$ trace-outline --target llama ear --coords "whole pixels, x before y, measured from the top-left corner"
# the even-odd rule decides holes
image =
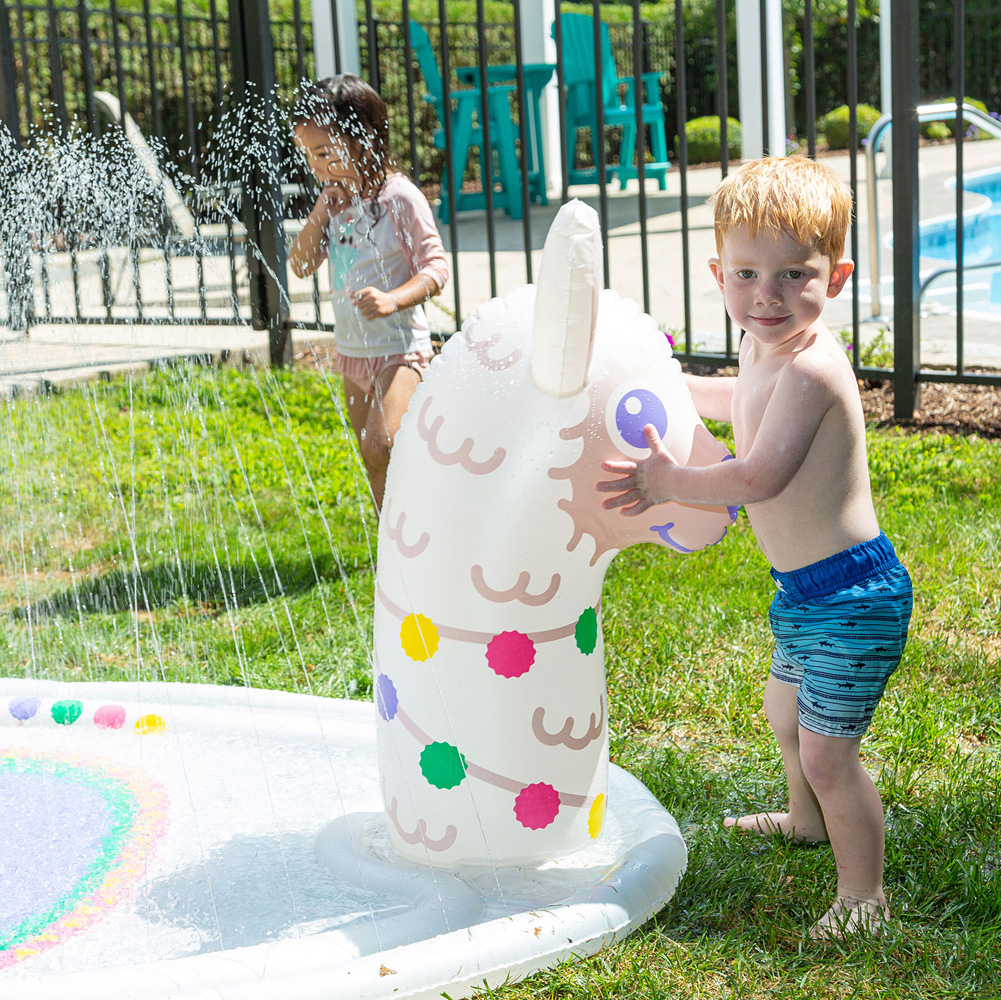
[[[599,293],[601,286],[601,260],[602,248],[598,215],[594,210],[575,198],[561,207],[552,224],[546,239],[538,277],[534,312],[531,369],[534,382],[539,389],[552,396],[565,397],[578,393],[586,384],[597,318]]]

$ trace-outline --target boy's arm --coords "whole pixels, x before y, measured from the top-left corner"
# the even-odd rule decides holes
[[[654,427],[648,425],[644,431],[651,455],[639,461],[606,461],[601,464],[605,471],[618,474],[623,478],[598,482],[598,491],[619,494],[602,502],[606,509],[623,508],[622,514],[637,515],[655,504],[671,500],[708,506],[760,503],[777,495],[789,484],[803,463],[826,414],[835,401],[835,390],[822,372],[795,371],[786,373],[773,392],[756,433],[751,449],[743,458],[726,460],[714,466],[681,467],[663,445]]]
[[[686,374],[685,379],[697,411],[703,419],[731,422],[731,409],[736,377],[698,376]]]

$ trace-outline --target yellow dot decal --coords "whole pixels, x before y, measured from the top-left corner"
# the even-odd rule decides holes
[[[425,661],[434,656],[439,644],[439,637],[438,632],[433,622],[421,614],[414,613],[409,615],[403,620],[400,630],[400,639],[403,650],[410,658],[416,661]]]
[[[597,795],[590,809],[588,817],[588,830],[589,834],[592,839],[597,839],[602,829],[606,806],[606,797],[603,793]]]
[[[165,721],[161,716],[154,714],[148,714],[139,718],[135,725],[135,732],[141,735],[159,734],[165,731],[166,727]]]

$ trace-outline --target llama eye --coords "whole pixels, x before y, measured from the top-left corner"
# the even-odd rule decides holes
[[[625,392],[617,402],[614,414],[615,427],[622,439],[633,448],[644,449],[648,447],[643,432],[645,425],[652,424],[662,438],[666,435],[668,422],[666,409],[660,398],[650,390],[636,387]]]

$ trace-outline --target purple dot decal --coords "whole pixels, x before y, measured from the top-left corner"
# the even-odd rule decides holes
[[[398,696],[394,685],[387,674],[380,674],[376,683],[376,704],[381,717],[387,721],[393,719],[398,709]]]
[[[551,824],[558,814],[560,803],[558,792],[550,785],[545,783],[534,783],[522,789],[515,801],[514,811],[517,819],[524,827],[532,829],[541,829]]]
[[[487,645],[486,656],[489,667],[500,676],[510,678],[519,677],[528,671],[534,663],[536,652],[534,643],[526,634],[516,631],[505,631],[495,636]]]
[[[22,722],[30,719],[35,716],[40,706],[40,699],[34,698],[16,698],[9,701],[9,711],[12,717]]]
[[[635,389],[626,393],[617,404],[615,416],[616,426],[623,439],[631,446],[642,449],[648,447],[642,430],[648,424],[652,424],[662,439],[666,434],[668,423],[666,408],[658,396],[646,389]]]
[[[94,722],[99,728],[116,730],[121,728],[124,723],[126,715],[126,711],[122,706],[114,705],[106,705],[97,709],[94,715]]]

